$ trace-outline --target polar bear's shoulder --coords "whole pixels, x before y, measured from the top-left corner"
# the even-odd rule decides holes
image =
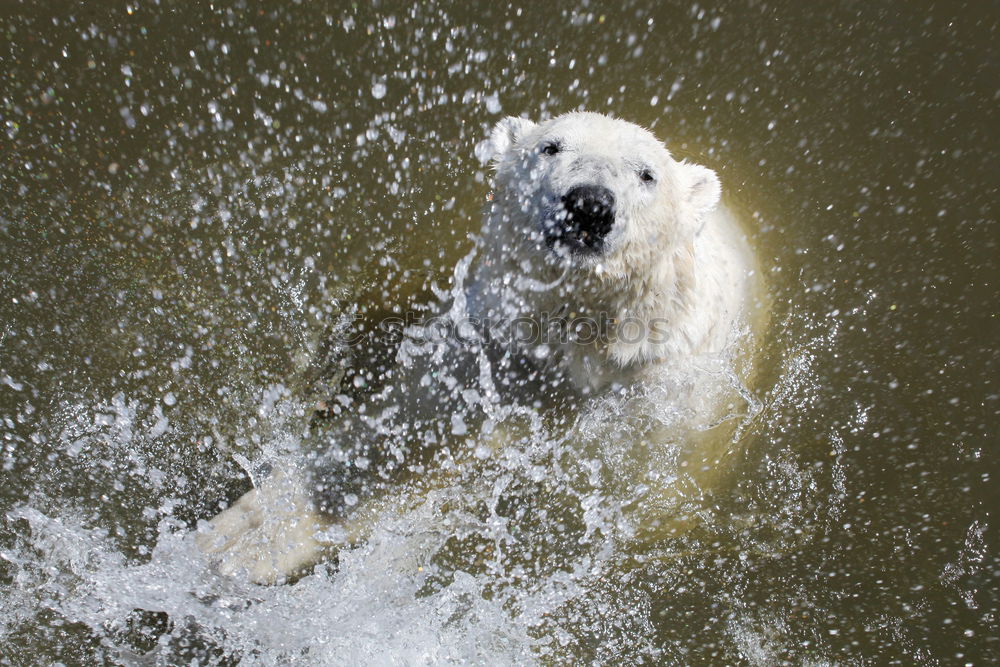
[[[721,352],[732,343],[734,336],[754,318],[754,305],[760,291],[760,277],[747,235],[732,212],[726,206],[719,206],[706,216],[694,240],[695,279],[694,284],[693,307],[689,309],[689,316],[694,320],[692,327],[701,341],[692,352],[701,355]]]

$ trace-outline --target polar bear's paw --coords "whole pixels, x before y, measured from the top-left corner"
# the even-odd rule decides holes
[[[195,540],[200,550],[210,558],[218,573],[229,576],[242,576],[257,584],[273,584],[282,582],[314,565],[335,549],[339,542],[334,538],[331,521],[316,510],[309,493],[302,481],[293,473],[275,471],[256,488],[245,494],[230,507],[199,527]]]

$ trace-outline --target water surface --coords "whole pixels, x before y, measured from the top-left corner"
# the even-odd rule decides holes
[[[994,461],[998,420],[995,178],[998,14],[990,4],[851,2],[821,8],[808,3],[424,3],[295,3],[263,9],[248,3],[56,3],[9,5],[0,10],[0,121],[0,414],[3,438],[0,512],[0,664],[139,664],[140,660],[213,663],[550,662],[989,664],[998,659]],[[294,585],[264,589],[216,579],[187,552],[183,534],[250,486],[245,466],[303,443],[312,404],[301,377],[329,325],[340,313],[402,310],[449,283],[456,263],[470,251],[490,185],[473,147],[505,113],[539,118],[578,108],[616,115],[652,128],[676,153],[718,170],[728,206],[747,224],[774,304],[752,396],[761,409],[743,425],[722,485],[712,491],[699,530],[653,554],[563,553],[561,565],[511,578],[472,556],[494,538],[481,526],[440,536],[434,515],[384,519],[371,542]],[[536,515],[520,528],[542,539],[574,525]],[[400,562],[397,557],[426,535],[433,563]]]

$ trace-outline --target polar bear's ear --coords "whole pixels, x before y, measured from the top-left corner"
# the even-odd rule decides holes
[[[694,164],[681,163],[684,175],[684,185],[686,197],[696,212],[701,213],[711,210],[719,201],[721,194],[721,187],[720,182],[715,172],[709,168]]]
[[[514,144],[528,131],[537,124],[525,118],[511,116],[503,119],[494,126],[489,139],[479,144],[476,148],[476,155],[483,164],[498,158],[511,149]]]

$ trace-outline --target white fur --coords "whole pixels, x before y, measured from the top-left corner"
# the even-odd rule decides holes
[[[659,380],[652,377],[664,369],[683,368],[697,359],[723,356],[748,302],[752,260],[746,244],[733,220],[716,212],[721,187],[713,170],[675,160],[661,142],[640,126],[592,113],[570,113],[539,124],[523,119],[505,118],[476,152],[496,166],[496,190],[482,229],[482,244],[467,295],[468,315],[479,318],[539,317],[543,315],[593,316],[604,311],[613,319],[606,341],[584,346],[573,342],[557,343],[551,352],[581,390],[597,391],[613,383]],[[245,572],[254,582],[273,583],[319,560],[327,550],[364,533],[364,524],[376,521],[380,505],[368,503],[333,535],[328,520],[316,513],[297,475],[276,474],[211,521],[197,539],[203,551],[216,560],[222,573]],[[583,257],[547,247],[540,232],[542,219],[568,190],[578,185],[600,185],[614,192],[617,214],[603,253]],[[627,321],[650,330],[653,323],[663,323],[662,336],[627,340],[620,329]],[[710,380],[700,379],[689,385],[688,396],[707,395]],[[556,155],[544,155],[539,147],[556,140],[562,148]],[[649,169],[656,182],[646,183],[639,176]],[[546,351],[539,348],[527,351],[538,358]],[[706,466],[714,453],[701,453]]]
[[[217,570],[223,575],[243,575],[255,583],[268,584],[279,583],[282,579],[311,565],[327,550],[338,544],[329,533],[330,520],[315,511],[309,490],[304,488],[303,477],[292,466],[277,469],[258,486],[245,494],[229,508],[201,527],[195,538],[198,547],[215,561]]]
[[[752,263],[744,241],[732,221],[714,213],[720,196],[720,184],[713,170],[674,159],[664,145],[646,130],[634,124],[593,113],[570,113],[538,124],[522,119],[506,119],[497,124],[488,143],[496,173],[496,189],[482,232],[485,259],[476,275],[471,310],[476,317],[508,317],[563,313],[591,316],[603,312],[616,323],[629,322],[629,331],[610,330],[607,343],[585,347],[571,342],[561,345],[561,357],[578,386],[598,390],[610,382],[625,382],[654,364],[679,364],[696,357],[722,352],[747,303]],[[573,257],[546,247],[541,234],[541,219],[571,187],[594,184],[610,189],[616,197],[616,217],[603,254]],[[544,155],[540,147],[556,141],[561,149],[556,155]],[[657,179],[654,184],[643,183],[638,174],[649,169]],[[635,340],[634,331],[651,332],[656,321],[659,333]]]

